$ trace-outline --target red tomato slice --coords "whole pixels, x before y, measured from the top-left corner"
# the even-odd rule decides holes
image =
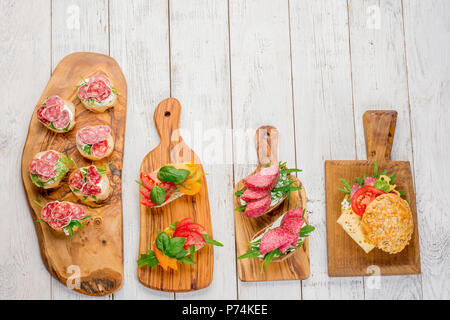
[[[173,235],[173,237],[182,237],[186,238],[186,241],[184,245],[184,249],[188,250],[190,246],[190,245],[194,245],[197,249],[207,243],[201,234],[195,231],[183,230],[176,230]]]
[[[149,189],[145,188],[141,188],[140,192],[147,200],[151,200],[150,191]]]
[[[188,217],[186,218],[181,219],[177,224],[176,227],[177,228],[181,227],[186,224],[192,223],[192,218]]]
[[[364,186],[356,191],[351,200],[352,211],[361,216],[363,216],[364,213],[368,205],[377,197],[385,193],[385,192],[381,190],[371,186]]]
[[[141,204],[148,207],[153,207],[157,205],[150,200],[145,198],[143,198],[141,202]]]
[[[149,190],[151,190],[152,189],[154,185],[154,181],[150,176],[150,174],[145,172],[141,172],[140,175],[140,179],[145,188],[146,188]]]
[[[185,223],[185,224],[178,227],[178,223],[176,230],[184,230],[193,231],[197,232],[202,235],[203,234],[207,233],[205,228],[201,225],[196,223]]]

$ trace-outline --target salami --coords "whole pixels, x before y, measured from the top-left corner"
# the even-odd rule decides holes
[[[51,165],[55,165],[59,160],[61,156],[57,152],[50,150],[49,150],[42,155],[40,159],[42,161],[44,161]]]
[[[83,219],[86,215],[86,213],[83,208],[79,205],[74,204],[73,206],[72,204],[72,219],[78,220]]]
[[[247,188],[243,194],[242,193],[241,200],[248,202],[258,200],[263,198],[267,196],[268,195],[268,191],[255,191]]]
[[[48,124],[49,126],[50,122],[44,115],[44,112],[46,108],[46,106],[41,106],[37,111],[37,117],[40,122],[47,126]]]
[[[245,215],[249,217],[256,217],[262,214],[270,207],[271,201],[271,196],[269,193],[265,198],[247,203],[245,211]]]
[[[59,114],[58,119],[56,119],[53,123],[54,127],[58,129],[63,129],[67,127],[69,125],[70,121],[70,114],[68,110],[64,110]]]
[[[280,170],[278,164],[271,165],[273,166],[265,168],[258,172],[245,178],[242,182],[250,189],[256,191],[260,191],[271,190],[275,186],[277,182],[277,178],[279,177]]]
[[[283,218],[283,220],[291,218],[302,218],[303,216],[303,209],[301,208],[297,208],[292,210],[288,212],[287,212]]]
[[[96,195],[101,193],[101,189],[99,186],[92,184],[88,182],[84,184],[80,191],[81,191],[82,194],[86,196],[96,196]]]
[[[71,211],[72,206],[71,205],[69,202],[60,202],[59,205],[54,208],[52,212],[52,218],[56,220],[64,220],[71,217],[72,212]]]
[[[83,208],[79,205],[64,201],[62,202],[56,201],[47,203],[42,209],[41,212],[41,218],[46,222],[54,229],[61,229],[69,225],[72,220],[80,220],[86,217],[86,213]]]
[[[260,246],[260,254],[264,255],[269,252],[284,246],[288,243],[291,243],[295,239],[295,235],[287,229],[283,227],[278,227],[268,231],[261,239]]]
[[[79,190],[81,189],[84,183],[84,178],[80,170],[77,170],[72,173],[69,178],[69,183],[71,187]]]
[[[49,121],[52,122],[56,121],[59,117],[61,112],[62,112],[64,104],[64,101],[60,98],[56,96],[49,98],[46,102],[46,107],[44,111],[43,112],[44,117]],[[62,104],[58,101],[62,101]]]
[[[101,175],[98,170],[97,167],[93,166],[89,166],[87,170],[86,178],[88,182],[92,183],[93,184],[98,184],[101,180]]]
[[[76,137],[76,141],[81,145],[91,144],[92,145],[105,140],[107,139],[111,132],[111,129],[107,126],[101,125],[97,125],[99,126],[88,126],[83,128],[77,132]]]
[[[39,160],[37,160],[36,163],[35,168],[35,172],[32,172],[39,175],[45,177],[49,178],[50,177],[54,177],[56,174],[56,170],[54,169],[54,165],[51,164],[45,161]]]
[[[86,100],[93,99],[99,102],[106,100],[111,94],[112,90],[110,86],[110,81],[104,76],[100,75],[96,75],[88,79],[86,84],[82,85],[78,90],[78,95],[81,99]]]
[[[66,217],[65,219],[60,220],[54,219],[50,219],[48,222],[49,225],[54,229],[60,229],[65,227],[70,224],[71,219],[70,217]]]
[[[100,158],[102,158],[107,154],[108,150],[108,144],[107,140],[103,140],[103,141],[96,143],[93,145],[91,151],[93,156]]]
[[[53,201],[55,202],[50,202],[45,205],[41,211],[41,217],[44,221],[48,222],[51,218],[52,216],[52,212],[57,205],[58,207],[59,202],[57,201]]]

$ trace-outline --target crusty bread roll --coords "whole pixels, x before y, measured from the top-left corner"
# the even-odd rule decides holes
[[[46,100],[37,111],[37,119],[48,129],[57,133],[65,133],[71,130],[75,125],[75,107],[71,102],[63,100],[60,96],[52,96],[46,99]]]
[[[110,196],[111,192],[110,182],[105,169],[92,165],[90,166],[81,168],[72,172],[69,178],[69,186],[74,195],[83,203],[90,206],[96,206],[107,199]]]
[[[58,187],[61,181],[70,169],[72,160],[65,155],[55,150],[48,150],[37,153],[30,162],[29,166],[30,178],[33,184],[34,184],[38,187],[45,189],[53,189]]]
[[[107,157],[113,152],[114,148],[114,140],[111,133],[112,131],[110,127],[105,125],[99,125],[95,126],[90,126],[84,127],[77,131],[76,138],[76,145],[78,150],[82,156],[88,159],[96,161]]]
[[[104,156],[100,157],[95,156],[92,152],[89,154],[83,150],[83,145],[78,143],[77,141],[76,145],[78,150],[83,157],[94,161],[100,160],[107,157],[113,152],[114,148],[114,140],[112,136],[110,134],[106,140],[108,145],[108,148],[106,153]]]

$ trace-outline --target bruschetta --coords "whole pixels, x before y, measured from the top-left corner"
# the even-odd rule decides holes
[[[301,187],[296,185],[297,181],[289,173],[302,171],[298,169],[288,169],[285,163],[281,163],[269,165],[259,171],[250,175],[243,179],[244,188],[235,192],[235,196],[239,197],[240,202],[240,206],[234,209],[242,212],[248,217],[254,218],[270,212],[280,205],[286,199],[290,192],[301,189]]]
[[[306,224],[304,219],[305,209],[297,208],[283,214],[269,226],[261,230],[255,234],[249,244],[250,248],[246,253],[238,257],[238,259],[253,258],[257,258],[262,260],[261,270],[272,262],[280,262],[290,257],[295,251],[303,245],[304,239],[316,228]]]
[[[194,195],[201,191],[202,184],[203,172],[199,164],[191,163],[179,163],[164,166],[151,173],[141,172],[139,181],[138,182],[142,187],[140,191],[141,195],[141,204],[148,207],[161,207],[171,202],[184,195]]]
[[[109,196],[111,192],[110,183],[107,174],[106,166],[101,168],[93,165],[87,167],[83,167],[73,171],[69,177],[69,186],[74,195],[81,200],[81,202],[91,206],[94,206],[99,203],[106,200]]]
[[[83,207],[77,204],[65,201],[53,201],[46,204],[41,210],[41,219],[37,222],[45,222],[54,230],[58,232],[63,232],[67,236],[73,236],[73,234],[87,222],[89,217]]]
[[[159,265],[165,270],[169,269],[178,270],[178,263],[193,264],[197,264],[194,260],[194,253],[202,248],[206,245],[223,246],[220,242],[214,240],[208,235],[206,230],[202,225],[193,222],[191,218],[185,218],[179,221],[173,223],[163,231],[158,233],[152,245],[153,249],[141,254],[137,262],[140,267],[144,266],[155,267]]]
[[[95,126],[87,126],[77,131],[76,136],[76,144],[77,148],[82,156],[88,159],[93,160],[99,160],[109,156],[113,152],[114,148],[114,139],[112,136],[110,127],[105,125],[97,125]]]
[[[82,80],[82,81],[77,87],[77,95],[80,100],[85,107],[90,110],[94,112],[100,113],[105,111],[116,103],[118,93],[112,84],[109,78],[102,74],[98,74],[87,78]]]
[[[65,155],[55,150],[47,150],[49,151],[38,152],[31,160],[29,166],[30,178],[33,183],[37,186],[44,189],[49,189],[58,187],[61,181],[69,171],[72,164],[72,159]]]
[[[47,128],[55,132],[60,133],[64,133],[70,131],[74,127],[75,123],[75,108],[73,104],[69,102],[64,100],[60,96],[55,95],[48,98],[44,101],[37,111],[37,119]]]

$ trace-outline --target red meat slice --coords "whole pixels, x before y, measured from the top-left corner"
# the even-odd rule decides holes
[[[92,165],[88,167],[86,177],[88,182],[89,182],[95,185],[99,183],[100,182],[102,177],[96,166]]]
[[[89,126],[85,127],[78,131],[77,130],[76,138],[77,142],[82,145],[89,144],[95,144],[102,141],[107,139],[111,132],[111,129],[107,126],[100,125],[98,126]]]
[[[61,156],[60,155],[60,154],[51,150],[45,152],[40,158],[41,161],[44,161],[51,165],[55,165],[59,160]]]
[[[73,203],[71,211],[72,213],[72,219],[78,220],[82,219],[86,216],[86,212],[84,210],[80,205],[74,204]]]
[[[102,81],[109,86],[111,85],[110,79],[105,76],[101,74],[97,74],[99,75],[95,75],[89,78],[90,81]]]
[[[289,243],[287,243],[284,245],[278,248],[281,252],[281,253],[285,254],[288,249],[290,248],[291,244],[292,243],[287,242]]]
[[[267,196],[268,195],[268,191],[255,191],[250,189],[246,189],[244,193],[242,194],[241,199],[244,201],[248,202],[258,200],[263,198]]]
[[[58,129],[62,129],[66,128],[69,124],[70,120],[70,115],[68,110],[63,110],[60,114],[57,120],[53,122],[53,126]]]
[[[41,217],[44,221],[48,222],[51,218],[52,220],[52,213],[55,207],[59,205],[59,202],[57,201],[47,203],[42,209],[41,212]]]
[[[50,121],[45,118],[44,114],[43,114],[46,108],[46,106],[41,106],[37,111],[37,116],[38,120],[44,124],[46,126],[50,124]]]
[[[90,78],[88,83],[84,85],[78,89],[78,93],[79,97],[86,100],[89,99],[94,99],[100,102],[104,100],[109,97],[111,93],[110,82],[107,78],[101,75],[97,75]]]
[[[47,107],[51,107],[58,106],[63,107],[64,105],[64,100],[58,96],[56,95],[48,98],[45,103]]]
[[[93,156],[98,157],[96,158],[101,158],[105,156],[108,150],[108,144],[107,140],[103,140],[103,141],[96,143],[92,146],[92,150],[91,151]]]
[[[71,219],[72,211],[72,207],[71,203],[67,202],[60,202],[53,210],[51,214],[53,220],[54,219],[59,220],[63,220],[67,218]]]
[[[292,210],[288,212],[287,212],[283,218],[283,220],[290,218],[302,218],[303,214],[303,209],[301,208],[297,208]]]
[[[261,238],[260,247],[260,254],[264,255],[269,252],[284,246],[288,243],[291,243],[295,239],[295,235],[287,229],[283,227],[279,227],[270,230]]]
[[[76,189],[80,190],[85,182],[84,179],[83,174],[82,176],[81,170],[75,170],[69,177],[69,183],[71,187]]]
[[[275,164],[269,167],[264,168],[260,171],[254,174],[249,176],[243,180],[244,185],[246,185],[250,189],[257,191],[261,191],[270,190],[276,185],[280,170],[277,164]]]
[[[55,105],[51,106],[47,106],[43,112],[43,116],[49,121],[52,122],[57,121],[63,109],[63,107],[59,105]]]
[[[55,176],[56,174],[56,170],[54,169],[54,165],[52,165],[47,162],[40,160],[38,160],[35,167],[36,171],[35,173],[44,178],[47,178],[47,180],[50,178]]]
[[[290,230],[295,236],[291,244],[296,247],[298,241],[299,235],[301,228],[305,222],[304,221],[303,219],[299,218],[290,218],[286,219],[283,219],[281,226],[286,228]]]
[[[71,217],[67,217],[67,218],[60,220],[54,219],[50,219],[48,222],[49,225],[54,229],[60,229],[66,226],[70,223],[71,219]]]
[[[266,197],[256,201],[248,202],[246,206],[245,215],[249,217],[255,217],[259,216],[265,212],[270,206],[271,202],[271,197],[270,195],[266,196]]]
[[[91,184],[92,183],[85,183],[81,189],[80,191],[83,195],[88,196],[94,196],[101,193],[101,189],[99,186]]]

